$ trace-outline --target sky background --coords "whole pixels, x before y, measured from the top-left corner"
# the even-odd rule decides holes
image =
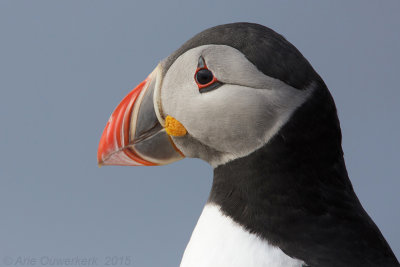
[[[99,266],[104,265],[107,257],[118,256],[131,257],[133,266],[177,266],[208,196],[212,179],[212,167],[199,159],[186,159],[163,167],[97,167],[96,157],[97,147],[102,131],[112,111],[125,95],[148,75],[159,62],[195,34],[211,26],[238,21],[256,22],[268,26],[282,34],[300,50],[326,82],[336,102],[343,133],[343,148],[350,178],[364,207],[379,227],[399,259],[400,255],[400,196],[399,192],[400,110],[399,64],[400,60],[400,2],[395,0],[379,1],[197,1],[3,1],[0,7],[0,267],[21,257],[39,258],[45,256],[54,258],[97,257]]]

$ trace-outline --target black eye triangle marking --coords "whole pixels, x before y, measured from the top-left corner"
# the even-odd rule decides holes
[[[221,82],[216,81],[216,82],[213,83],[206,87],[200,89],[200,93],[204,93],[215,90],[216,89],[223,85]]]
[[[198,63],[197,68],[200,69],[207,68],[206,64],[205,63],[204,59],[201,55],[198,60]]]

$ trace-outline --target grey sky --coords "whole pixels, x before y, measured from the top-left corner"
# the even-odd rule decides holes
[[[342,125],[344,151],[350,178],[363,205],[382,231],[398,258],[400,254],[400,181],[398,172],[400,144],[400,89],[398,84],[400,55],[400,1],[261,1],[182,1],[171,1],[0,1],[0,213],[0,258],[24,256],[33,257],[98,257],[100,266],[106,256],[132,256],[134,266],[177,266],[209,192],[212,176],[212,168],[198,159],[187,159],[164,167],[97,167],[96,156],[98,141],[109,115],[122,98],[151,72],[158,62],[199,31],[214,25],[239,21],[256,22],[270,27],[282,34],[300,50],[326,82],[335,99]]]

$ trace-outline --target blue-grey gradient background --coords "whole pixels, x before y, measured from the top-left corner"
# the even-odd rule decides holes
[[[160,60],[167,56],[197,32],[214,25],[240,21],[256,22],[270,27],[282,34],[300,50],[326,82],[336,100],[343,133],[343,144],[348,170],[356,192],[365,208],[380,228],[396,255],[400,258],[400,196],[399,192],[400,110],[399,64],[400,60],[400,1],[250,1],[181,1],[0,1],[0,213],[0,258],[7,256],[49,257],[132,256],[135,266],[177,266],[208,195],[212,179],[212,168],[201,160],[187,159],[164,167],[97,167],[96,156],[98,141],[111,112],[127,93],[150,73]]]

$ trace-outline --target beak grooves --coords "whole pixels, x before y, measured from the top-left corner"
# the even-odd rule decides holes
[[[129,136],[131,116],[134,104],[141,91],[148,81],[148,78],[142,82],[123,99],[111,116],[103,132],[99,146],[98,153],[98,162],[100,166],[107,160],[107,164],[118,165],[124,165],[129,162],[132,166],[132,161],[136,162],[139,165],[151,166],[155,165],[154,163],[147,161],[140,157],[129,147],[130,143]]]
[[[168,128],[163,127],[164,122],[159,111],[161,105],[159,97],[160,84],[162,79],[160,65],[158,65],[150,75],[127,95],[123,99],[113,112],[108,121],[100,139],[97,157],[99,166],[106,165],[139,166],[151,166],[168,164],[184,158],[184,156],[175,145],[172,140],[171,136],[182,136],[186,134],[186,130],[181,123],[171,117],[167,118]]]

